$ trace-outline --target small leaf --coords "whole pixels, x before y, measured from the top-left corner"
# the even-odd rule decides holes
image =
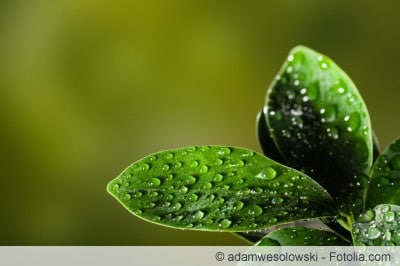
[[[366,107],[352,80],[328,57],[302,46],[298,46],[291,51],[288,59],[271,85],[265,103],[267,107],[266,121],[279,151],[288,162],[290,166],[301,170],[315,179],[333,195],[338,196],[343,201],[342,197],[355,188],[348,188],[347,184],[353,182],[354,177],[362,173],[367,174],[372,164],[373,147],[372,142],[372,134],[369,115]],[[346,205],[349,203],[346,195]],[[359,192],[353,195],[359,196]]]
[[[397,139],[380,155],[374,164],[370,175],[370,179],[367,191],[365,192],[366,198],[366,208],[371,208],[379,204],[391,204],[400,205],[400,139]]]
[[[244,231],[255,230],[278,224],[306,218],[327,216],[332,215],[332,200],[327,192],[309,177],[298,171],[279,164],[258,153],[246,149],[216,146],[200,146],[164,151],[146,157],[134,163],[125,170],[115,179],[109,183],[107,189],[115,198],[131,212],[139,217],[152,222],[176,228],[202,230],[237,231]]]
[[[270,233],[257,243],[256,246],[346,246],[350,244],[334,233],[329,231],[320,230],[311,228],[299,227],[287,227],[276,230]]]
[[[375,207],[373,211],[370,210],[360,216],[359,221],[353,224],[353,228],[352,232],[353,238],[354,245],[381,246],[385,246],[400,245],[400,206],[387,204],[383,204]]]

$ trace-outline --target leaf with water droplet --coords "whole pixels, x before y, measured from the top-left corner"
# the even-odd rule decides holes
[[[371,208],[379,204],[391,204],[400,205],[400,138],[389,145],[380,155],[375,162],[371,170],[369,183],[365,195],[366,199],[365,208]]]
[[[352,234],[354,245],[381,246],[400,245],[400,206],[396,205],[388,204],[377,205],[373,210],[366,211],[370,214],[365,214],[361,215],[357,222],[353,224]],[[373,219],[364,219],[365,216],[371,217]]]
[[[333,232],[321,230],[310,228],[301,227],[295,226],[297,227],[287,227],[276,230],[268,234],[255,245],[258,246],[346,246],[350,244]]]
[[[343,205],[345,214],[352,210],[352,204],[356,197],[360,197],[360,192],[350,193],[351,189],[347,185],[360,173],[367,174],[372,164],[373,150],[373,140],[370,119],[366,106],[356,87],[350,78],[329,58],[317,52],[302,46],[297,46],[289,54],[300,59],[285,62],[279,73],[280,79],[275,79],[268,90],[265,102],[264,114],[267,126],[272,137],[272,141],[268,140],[269,147],[274,143],[280,153],[290,166],[303,171],[312,177],[338,199],[338,205]]]
[[[159,152],[146,157],[134,163],[108,184],[107,190],[125,207],[134,214],[145,220],[170,227],[197,230],[234,231],[239,232],[257,230],[275,225],[307,218],[333,216],[332,199],[325,189],[308,176],[296,170],[280,164],[258,153],[242,148],[215,146],[200,146]],[[165,165],[173,166],[180,161],[180,167],[165,167]],[[288,184],[292,186],[280,186],[280,184]],[[222,163],[215,164],[219,159]]]

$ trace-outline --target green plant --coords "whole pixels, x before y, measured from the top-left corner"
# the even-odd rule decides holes
[[[212,146],[189,147],[159,152],[148,156],[132,164],[107,185],[107,191],[132,213],[145,220],[173,228],[233,232],[259,245],[400,245],[400,193],[400,140],[396,141],[380,154],[376,140],[373,134],[367,109],[353,82],[331,59],[306,47],[298,46],[293,49],[267,92],[265,104],[257,119],[259,141],[265,155],[246,149],[234,147]]]

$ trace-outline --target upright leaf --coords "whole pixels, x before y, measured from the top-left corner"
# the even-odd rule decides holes
[[[349,188],[346,184],[353,182],[355,177],[362,173],[367,173],[372,163],[372,135],[369,114],[363,101],[353,82],[332,60],[321,54],[302,46],[298,46],[291,51],[287,60],[271,85],[267,95],[265,105],[267,106],[266,121],[273,139],[284,158],[288,161],[290,166],[303,171],[314,178],[333,195],[346,195],[355,188]],[[342,196],[338,198],[343,201]]]
[[[131,212],[139,217],[149,221],[167,226],[184,229],[231,231],[242,231],[257,230],[270,226],[306,218],[327,216],[332,215],[332,200],[326,190],[305,174],[277,163],[255,152],[240,148],[213,146],[201,146],[170,150],[153,154],[134,163],[125,170],[115,179],[108,184],[108,191],[123,205]]]
[[[367,184],[368,188],[365,193],[366,201],[365,208],[371,208],[379,204],[391,204],[400,205],[400,139],[397,139],[380,155],[374,164],[370,176],[370,180]]]

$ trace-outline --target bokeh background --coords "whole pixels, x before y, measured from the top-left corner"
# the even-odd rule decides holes
[[[128,165],[141,157],[160,150],[190,145],[211,144],[241,146],[260,151],[255,134],[255,117],[263,103],[265,91],[292,47],[298,44],[307,45],[330,56],[353,78],[368,106],[374,127],[383,148],[400,134],[399,114],[400,84],[399,73],[400,21],[398,1],[312,1],[212,1],[160,0],[138,1],[96,1],[92,0],[72,1],[13,1],[1,0],[0,5],[0,236],[0,245],[240,245],[245,243],[230,234],[181,231],[146,223],[130,214],[106,192],[106,184]]]

